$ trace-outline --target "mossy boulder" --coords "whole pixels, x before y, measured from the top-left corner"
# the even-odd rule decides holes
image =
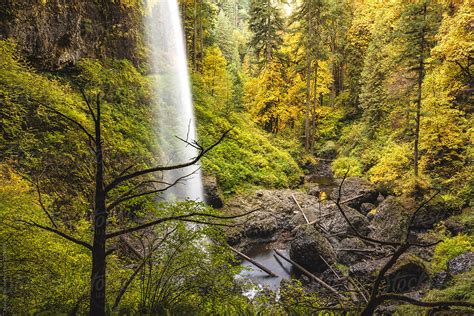
[[[290,258],[307,269],[312,272],[322,272],[328,268],[324,260],[331,264],[337,260],[333,249],[330,243],[318,229],[312,225],[301,225],[296,228],[295,238],[291,242],[289,252]]]

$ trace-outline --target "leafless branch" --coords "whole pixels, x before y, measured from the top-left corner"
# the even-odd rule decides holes
[[[69,235],[54,228],[49,227],[45,226],[42,225],[32,221],[30,222],[24,221],[20,221],[28,225],[36,227],[53,233],[64,238],[65,239],[77,244],[85,247],[90,250],[92,250],[92,246],[86,242],[83,241],[73,237]]]
[[[84,90],[81,88],[79,88],[80,91],[87,106],[90,113],[92,117],[94,122],[98,122],[97,121],[94,111],[93,111],[89,101],[86,95]]]
[[[90,141],[95,142],[95,139],[93,135],[80,123],[74,119],[66,115],[50,106],[47,105],[37,100],[33,100],[37,103],[52,112],[60,116],[76,125],[80,130],[86,134]]]
[[[458,306],[465,307],[474,308],[474,304],[469,302],[459,301],[451,301],[429,302],[425,302],[421,301],[402,295],[388,293],[390,294],[383,294],[379,296],[379,299],[383,301],[391,300],[407,302],[413,305],[425,307],[443,307]]]
[[[188,221],[192,220],[197,221],[191,218],[194,217],[203,217],[217,219],[221,219],[225,220],[238,218],[243,217],[250,214],[255,212],[260,209],[256,209],[245,213],[236,215],[228,216],[223,216],[212,214],[195,212],[187,214],[181,215],[171,216],[157,219],[153,221],[133,227],[114,232],[107,234],[106,237],[107,239],[137,231],[145,228],[154,226],[163,222],[175,220]]]
[[[188,162],[174,165],[166,166],[158,166],[151,168],[140,170],[129,174],[123,175],[115,179],[109,184],[105,188],[105,193],[111,190],[123,182],[143,175],[153,173],[159,171],[166,171],[180,169],[193,165],[199,161],[204,155],[215,147],[222,142],[227,135],[231,130],[229,129],[221,135],[221,137],[214,143],[210,146],[202,149],[196,157]]]
[[[152,194],[163,192],[167,190],[181,182],[181,181],[194,174],[197,171],[194,171],[194,172],[178,178],[172,183],[169,184],[164,182],[154,181],[148,181],[142,182],[142,185],[146,183],[150,183],[157,182],[169,185],[165,187],[158,189],[143,192],[131,195],[129,195],[131,190],[130,190],[125,193],[129,192],[128,194],[122,197],[120,197],[109,205],[106,210],[109,211],[113,209],[113,208],[126,201],[137,198]]]

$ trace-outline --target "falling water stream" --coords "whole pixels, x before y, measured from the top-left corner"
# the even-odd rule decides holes
[[[155,111],[156,132],[160,149],[160,160],[170,165],[188,162],[198,154],[198,150],[190,144],[197,139],[196,124],[193,108],[183,31],[178,7],[177,0],[148,0],[146,4],[147,12],[145,20],[145,30],[150,50],[150,62],[153,75]],[[198,201],[203,201],[203,189],[201,175],[198,164],[186,168],[167,172],[164,179],[167,183],[172,183],[181,177],[191,174],[181,184],[177,185],[166,191],[166,199],[171,200],[181,200],[188,199]]]

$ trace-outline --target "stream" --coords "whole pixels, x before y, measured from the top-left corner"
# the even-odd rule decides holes
[[[252,299],[258,292],[267,289],[278,293],[282,279],[288,280],[300,276],[299,272],[294,268],[292,264],[275,255],[274,248],[272,243],[262,243],[254,245],[244,253],[249,257],[275,273],[278,277],[271,277],[266,273],[247,260],[242,261],[241,266],[245,268],[236,278],[251,282],[254,286],[243,294]],[[337,186],[335,179],[327,173],[313,175],[309,177],[307,185],[309,185],[308,190],[316,188],[320,198],[325,199],[330,196],[333,191]],[[279,247],[279,250],[284,256],[289,257],[289,245],[285,245],[286,247]]]

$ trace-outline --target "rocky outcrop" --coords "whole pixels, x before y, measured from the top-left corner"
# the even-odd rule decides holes
[[[474,265],[474,252],[469,252],[462,254],[448,261],[447,265],[448,269],[448,272],[453,275],[456,275],[461,273],[468,272]]]
[[[410,217],[410,212],[413,208],[413,205],[407,205],[410,203],[403,203],[399,198],[391,197],[386,198],[377,208],[375,215],[371,223],[372,230],[368,237],[381,240],[399,242],[404,236],[408,228]]]
[[[363,202],[364,203],[376,203],[379,194],[371,183],[361,178],[357,177],[350,177],[345,180],[341,192],[341,201],[353,199],[346,205],[353,208],[359,210]],[[336,200],[339,194],[338,190],[334,190],[331,195],[331,199]],[[336,185],[340,185],[341,180],[338,180]]]
[[[2,0],[0,6],[0,38],[13,38],[22,52],[32,64],[41,69],[56,70],[75,64],[82,57],[97,58],[112,57],[129,59],[137,64],[143,54],[138,46],[141,40],[142,28],[141,11],[138,4],[127,4],[121,1],[50,0],[45,1],[27,0]]]
[[[388,292],[400,293],[404,293],[413,291],[418,289],[428,281],[428,275],[424,266],[416,262],[408,262],[399,264],[388,272],[385,278],[387,282],[387,288]]]
[[[323,210],[324,218],[323,225],[330,233],[335,234],[343,238],[349,235],[354,233],[351,227],[344,218],[340,211],[337,207],[333,202],[326,202],[322,208]],[[345,214],[352,225],[360,234],[364,235],[368,235],[370,231],[368,219],[353,208],[343,205],[342,208]]]
[[[290,258],[310,271],[315,272],[321,272],[327,269],[328,267],[324,261],[325,260],[330,264],[335,262],[336,257],[331,245],[329,242],[320,231],[312,225],[303,225],[296,228],[296,232],[294,240],[291,240],[289,252]]]
[[[222,208],[224,204],[223,199],[223,195],[219,187],[216,177],[209,175],[205,175],[203,178],[204,198],[204,202],[212,207],[217,209]]]

